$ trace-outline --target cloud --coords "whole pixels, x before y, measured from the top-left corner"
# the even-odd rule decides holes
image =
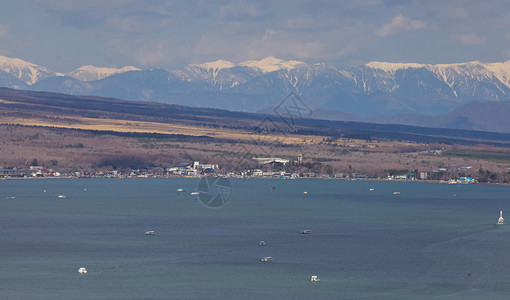
[[[290,18],[284,19],[282,24],[284,28],[288,29],[289,30],[312,30],[320,28],[321,26],[320,22],[314,18],[310,16],[304,15],[299,15],[301,16],[297,16]]]
[[[140,27],[137,31],[143,31],[148,32],[161,29],[171,21],[185,21],[189,22],[209,18],[215,10],[213,9],[215,4],[202,1],[147,1],[125,0],[89,0],[85,1],[79,0],[36,0],[40,7],[48,13],[52,21],[81,30],[96,30],[100,32],[111,32],[113,35],[125,29],[129,32],[133,32],[135,28],[131,25],[137,22]],[[118,22],[123,23],[118,26]]]
[[[286,21],[282,19],[282,23],[276,23],[265,28],[257,28],[250,31],[242,24],[237,22],[235,26],[223,26],[224,23],[219,23],[203,34],[200,39],[195,45],[192,53],[195,63],[223,58],[236,62],[252,59],[261,59],[268,56],[273,56],[284,59],[294,59],[313,63],[323,61],[329,61],[347,57],[354,54],[360,49],[366,46],[369,35],[361,34],[366,30],[366,25],[357,23],[346,26],[295,29],[297,28],[288,29]]]
[[[5,45],[10,44],[11,36],[10,30],[10,26],[0,24],[0,43],[1,41],[0,48],[0,55],[7,54],[8,52],[9,51],[5,48]]]
[[[456,7],[450,9],[445,12],[446,15],[451,17],[458,18],[464,18],[468,17],[468,13],[466,9],[463,7]]]
[[[455,34],[450,38],[453,40],[459,43],[466,45],[481,45],[485,43],[486,41],[486,37],[484,36],[479,36],[475,34],[471,33],[472,34]]]
[[[231,20],[244,20],[253,18],[257,18],[261,15],[260,11],[256,8],[256,6],[252,4],[248,4],[243,1],[234,1],[221,7],[220,10],[219,16],[224,19]]]
[[[7,39],[11,37],[10,28],[10,26],[6,25],[0,24],[0,40],[5,39]]]
[[[509,39],[505,35],[510,27],[510,2],[495,0],[476,1],[472,0],[429,1],[383,0],[321,0],[319,5],[313,1],[293,0],[158,0],[148,1],[126,0],[25,0],[37,3],[29,7],[33,17],[27,17],[28,29],[17,27],[16,23],[0,19],[0,46],[12,53],[29,57],[34,53],[32,48],[16,46],[15,41],[24,41],[31,37],[47,52],[47,60],[62,69],[70,62],[116,66],[133,65],[141,67],[163,67],[169,69],[191,63],[225,59],[237,62],[249,59],[259,59],[271,55],[284,59],[292,59],[313,62],[323,61],[337,64],[350,65],[374,60],[415,61],[427,63],[440,63],[463,60],[492,60],[505,58]],[[464,45],[486,45],[486,51],[474,53]],[[20,11],[21,5],[13,5],[21,1],[8,1],[12,11]],[[436,47],[447,39],[449,43],[440,52]]]
[[[406,32],[413,30],[418,30],[427,28],[427,22],[420,20],[412,20],[400,14],[396,16],[392,19],[390,23],[384,25],[376,31],[376,35],[382,37],[399,34],[399,33]]]
[[[16,36],[12,31],[12,27],[4,24],[0,24],[0,55],[3,55],[15,57],[19,57],[19,54],[29,48],[32,52],[36,44],[35,39],[33,35],[23,36]]]
[[[103,2],[96,0],[83,1],[49,0],[36,0],[40,7],[44,8],[53,19],[59,21],[65,25],[80,29],[89,29],[99,27],[105,23],[110,16],[114,15],[115,9],[119,7],[118,1],[103,1]]]

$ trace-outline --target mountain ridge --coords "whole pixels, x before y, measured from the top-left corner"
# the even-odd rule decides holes
[[[65,74],[66,75],[82,81],[90,81],[99,80],[103,79],[112,75],[126,72],[131,71],[140,71],[141,69],[131,66],[126,66],[121,68],[117,68],[97,67],[91,65],[87,65],[78,68],[70,72]]]
[[[485,103],[510,100],[510,61],[489,63],[473,62],[449,64],[433,64],[373,62],[353,67],[338,66],[324,63],[309,64],[291,60],[287,61],[273,57],[236,63],[224,60],[189,65],[183,68],[172,70],[161,69],[141,70],[135,67],[113,68],[104,68],[85,66],[65,74],[53,72],[49,69],[15,59],[10,59],[11,64],[1,64],[9,58],[0,57],[0,86],[13,88],[65,93],[65,94],[103,96],[134,100],[149,101],[254,112],[265,111],[275,107],[292,91],[301,98],[312,110],[333,112],[338,111],[363,118],[387,117],[397,115],[441,116],[452,112],[472,102]],[[27,67],[21,71],[21,66]]]

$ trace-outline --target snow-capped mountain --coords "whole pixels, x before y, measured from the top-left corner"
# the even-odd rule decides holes
[[[240,66],[228,61],[222,60],[218,60],[213,62],[208,62],[200,64],[192,64],[180,70],[175,70],[171,72],[182,80],[194,84],[199,88],[217,90],[221,90],[231,88],[238,85],[246,83],[249,80],[261,74],[262,73],[254,69]]]
[[[485,64],[485,68],[492,72],[496,78],[497,78],[503,83],[507,86],[510,87],[510,60],[502,63],[493,63]]]
[[[22,60],[17,58],[11,58],[3,56],[0,56],[0,73],[4,73],[0,76],[4,78],[1,83],[5,81],[9,81],[14,82],[14,87],[22,88],[24,84],[25,85],[32,85],[42,79],[57,76],[58,74],[47,68],[31,63]]]
[[[219,60],[212,62],[206,62],[201,64],[195,65],[191,65],[189,66],[194,66],[200,68],[208,70],[212,70],[216,72],[217,72],[223,69],[227,69],[232,68],[236,66],[236,64],[232,63],[232,62],[220,59]]]
[[[265,73],[277,71],[282,70],[289,70],[297,68],[301,66],[305,66],[306,64],[300,61],[291,60],[287,61],[273,57],[272,55],[261,60],[250,60],[242,62],[238,65],[258,69]]]
[[[484,64],[477,61],[454,64],[440,64],[436,65],[422,64],[402,64],[378,62],[372,62],[365,65],[371,68],[382,70],[388,74],[394,74],[399,71],[422,69],[429,71],[439,80],[447,84],[456,97],[468,97],[478,99],[504,99],[510,85],[508,81],[510,72],[510,60],[506,63],[502,63]],[[487,87],[494,86],[491,88]]]
[[[291,60],[287,61],[270,56],[260,60],[249,60],[236,64],[232,62],[224,60],[219,60],[211,62],[207,62],[200,64],[192,64],[181,70],[176,70],[172,72],[184,80],[190,82],[203,82],[211,85],[220,90],[231,88],[247,83],[251,79],[267,73],[283,70],[290,70],[307,65],[303,62]]]
[[[99,80],[103,79],[112,75],[126,72],[131,71],[140,71],[140,69],[132,66],[128,66],[118,69],[115,68],[97,67],[91,65],[87,65],[79,68],[71,72],[64,74],[82,81],[90,81]]]
[[[250,60],[238,63],[222,60],[189,65],[180,69],[172,70],[156,69],[143,71],[130,66],[118,69],[86,66],[62,76],[45,68],[19,60],[0,57],[0,86],[83,95],[93,95],[145,101],[152,101],[244,111],[272,111],[291,91],[297,94],[312,110],[329,111],[339,111],[364,117],[405,114],[438,115],[448,113],[471,102],[510,101],[510,62],[492,63],[473,62],[437,65],[410,63],[371,62],[357,67],[336,66],[324,63],[308,64],[303,62],[269,57],[259,60]]]
[[[127,66],[119,69],[115,68],[97,67],[89,65],[81,67],[71,72],[63,74],[55,72],[45,67],[16,58],[11,58],[4,56],[0,56],[0,86],[19,88],[26,88],[27,86],[31,86],[44,79],[66,76],[72,77],[85,82],[87,81],[100,80],[113,75],[130,71],[140,71],[140,69],[132,66]]]
[[[189,66],[191,66],[213,71],[217,72],[223,69],[228,69],[236,67],[245,67],[257,69],[264,73],[272,72],[280,70],[289,70],[297,68],[306,65],[304,62],[292,60],[287,61],[273,57],[274,56],[269,56],[260,60],[250,60],[244,61],[238,64],[225,60],[220,59],[216,61],[212,62],[207,62],[199,64],[193,64]]]

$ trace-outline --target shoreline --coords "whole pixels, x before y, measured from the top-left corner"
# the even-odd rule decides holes
[[[361,181],[384,182],[426,183],[457,185],[473,185],[496,186],[510,186],[510,183],[483,183],[479,182],[473,183],[452,183],[442,180],[406,180],[384,179],[369,178],[363,179],[328,178],[301,177],[295,178],[285,178],[263,177],[239,177],[217,176],[201,176],[197,177],[181,176],[151,176],[147,177],[141,176],[112,177],[90,176],[88,177],[63,176],[59,177],[10,177],[0,178],[0,181],[5,180],[5,181],[12,180],[48,180],[71,179],[167,179],[172,178],[195,179],[200,179],[209,177],[216,178],[222,178],[244,180],[251,179],[262,180],[260,179],[273,180],[327,180],[350,181]]]

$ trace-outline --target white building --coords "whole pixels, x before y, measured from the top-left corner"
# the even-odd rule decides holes
[[[267,158],[252,158],[255,160],[260,164],[281,163],[284,165],[290,162],[290,160],[276,157],[269,157]]]
[[[219,169],[219,165],[215,164],[200,164],[200,162],[198,161],[194,161],[193,164],[192,168],[196,170],[201,169],[203,170],[208,169],[217,170]]]

